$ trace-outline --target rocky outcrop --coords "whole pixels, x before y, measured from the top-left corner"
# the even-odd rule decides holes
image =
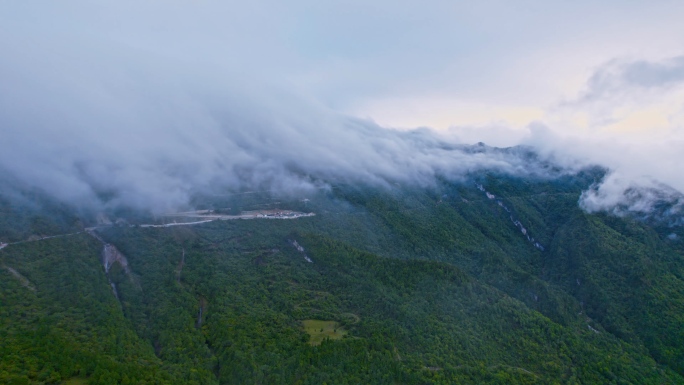
[[[113,244],[105,243],[102,253],[102,263],[105,268],[105,271],[108,273],[110,269],[113,264],[118,262],[127,274],[130,274],[130,270],[128,266],[128,262],[126,258]]]

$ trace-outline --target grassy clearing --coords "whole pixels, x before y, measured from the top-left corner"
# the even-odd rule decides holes
[[[304,320],[302,321],[305,331],[311,336],[309,343],[315,346],[320,345],[323,340],[327,338],[334,340],[343,338],[348,332],[341,327],[338,323],[334,321],[312,320]]]

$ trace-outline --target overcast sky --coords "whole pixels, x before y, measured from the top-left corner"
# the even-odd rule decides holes
[[[452,125],[481,124],[497,122],[520,126],[543,117],[546,110],[564,99],[574,98],[583,90],[594,71],[612,60],[643,60],[658,61],[684,54],[684,1],[422,1],[248,1],[171,1],[81,1],[51,2],[37,1],[3,2],[2,11],[3,43],[48,44],[53,40],[80,43],[87,40],[105,50],[115,49],[171,61],[168,65],[186,65],[195,70],[215,72],[213,76],[243,74],[285,84],[337,110],[371,118],[384,125],[403,127],[429,126],[443,130]]]
[[[281,134],[298,125],[317,128],[299,130],[315,137],[314,144],[323,145],[326,135],[338,139],[346,129],[333,115],[357,118],[373,126],[406,130],[425,126],[452,140],[473,143],[479,141],[501,146],[525,143],[572,158],[605,164],[621,176],[618,191],[638,180],[657,180],[684,192],[684,179],[680,175],[684,107],[684,1],[382,1],[179,1],[0,1],[0,143],[2,166],[41,178],[53,177],[35,172],[35,165],[59,154],[71,154],[98,143],[97,156],[108,150],[134,158],[151,144],[119,142],[117,134],[126,135],[149,130],[137,140],[187,143],[188,131],[212,125],[219,100],[240,108],[240,125],[271,125],[258,138],[277,131]],[[246,149],[234,136],[235,128],[219,133],[206,128],[197,136],[206,141],[231,143],[202,149],[218,159],[233,156],[222,152],[231,145]],[[61,169],[72,168],[96,155],[66,159]],[[274,160],[286,164],[290,154]],[[267,112],[273,121],[260,121]],[[40,150],[25,148],[29,142]]]

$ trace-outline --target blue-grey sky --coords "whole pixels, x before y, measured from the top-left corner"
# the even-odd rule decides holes
[[[453,124],[487,123],[488,116],[521,125],[554,103],[579,93],[594,70],[614,59],[657,60],[681,54],[684,43],[684,4],[680,1],[430,1],[418,2],[396,1],[255,1],[251,2],[177,1],[42,2],[38,1],[6,2],[2,4],[3,39],[28,44],[74,43],[98,45],[102,51],[117,50],[122,55],[144,56],[151,61],[187,66],[196,71],[207,71],[213,76],[252,76],[287,85],[337,110],[371,117],[382,123],[405,127],[425,125],[443,129]]]
[[[277,165],[258,175],[271,181],[278,167],[306,167],[294,160],[306,144],[324,148],[328,169],[360,169],[371,175],[391,175],[408,162],[400,157],[417,150],[406,144],[388,145],[402,134],[384,128],[410,129],[429,126],[433,135],[452,142],[487,142],[495,145],[532,144],[567,161],[600,162],[615,170],[615,195],[632,184],[656,179],[684,192],[684,179],[679,176],[684,108],[684,2],[680,1],[356,1],[160,1],[0,1],[0,165],[15,173],[31,174],[30,181],[70,181],[64,195],[87,195],[93,184],[82,180],[87,168],[127,170],[125,162],[111,162],[111,157],[128,157],[132,173],[121,172],[121,182],[131,197],[156,194],[160,183],[143,184],[167,156],[166,147],[189,156],[204,175],[193,182],[236,178],[235,164],[247,164],[250,157],[263,166],[265,158]],[[298,150],[274,156],[254,153],[258,143],[277,137]],[[370,126],[393,137],[370,146],[365,136]],[[436,167],[432,159],[426,164],[413,163],[419,175],[431,174]],[[164,191],[190,181],[176,175],[162,183]],[[374,157],[389,154],[392,161],[381,167]],[[60,157],[54,169],[35,167]],[[653,153],[668,155],[655,164]],[[348,161],[351,156],[361,160],[361,164]],[[344,153],[358,146],[360,153]]]

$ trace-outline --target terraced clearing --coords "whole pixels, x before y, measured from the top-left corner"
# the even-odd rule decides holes
[[[304,329],[311,337],[309,343],[314,346],[320,345],[324,339],[328,338],[334,340],[342,339],[348,332],[341,327],[338,323],[334,321],[312,320],[303,320],[302,322]]]

